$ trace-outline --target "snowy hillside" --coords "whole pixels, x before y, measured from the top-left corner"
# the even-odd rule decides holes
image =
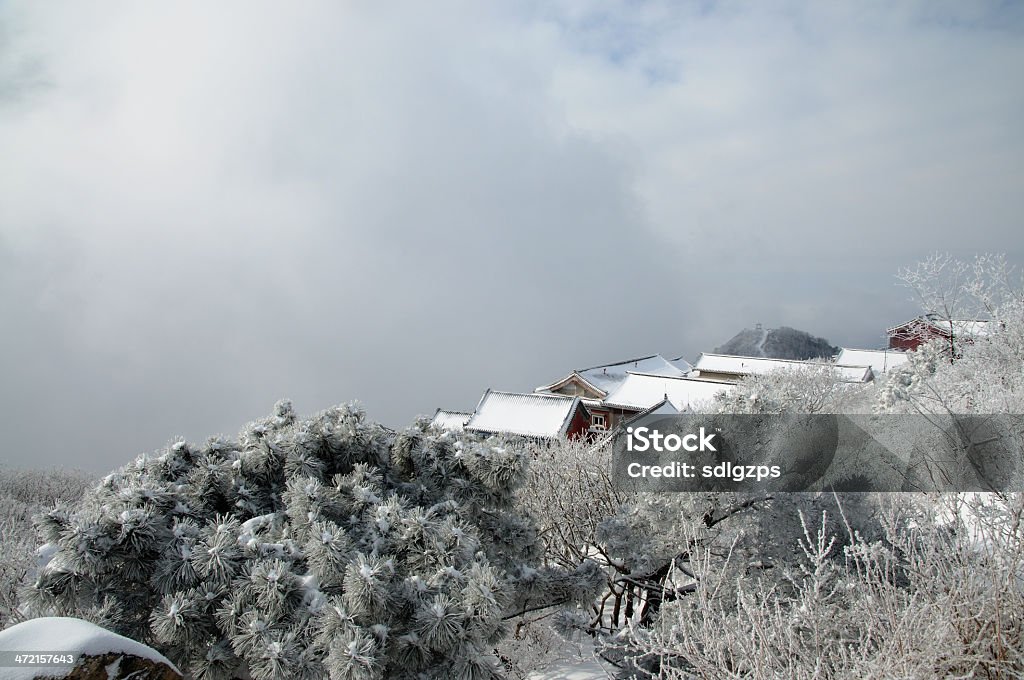
[[[824,338],[814,336],[804,331],[784,326],[773,329],[743,329],[728,341],[715,349],[716,353],[744,356],[799,360],[819,358],[830,358],[840,350]]]

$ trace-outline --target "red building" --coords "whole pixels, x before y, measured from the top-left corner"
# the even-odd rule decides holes
[[[622,386],[632,372],[676,378],[686,376],[693,368],[681,357],[670,360],[655,354],[618,362],[574,370],[569,374],[550,384],[538,387],[533,391],[537,394],[549,394],[579,397],[589,412],[594,435],[598,436],[616,428],[624,417],[631,417],[642,408],[625,409],[606,403],[608,396]],[[665,395],[658,391],[658,399],[642,406],[646,408]]]
[[[936,339],[946,342],[961,340],[969,343],[975,338],[987,335],[991,330],[991,322],[984,320],[960,319],[944,319],[936,314],[925,314],[888,329],[889,348],[907,351],[916,350],[921,344]]]

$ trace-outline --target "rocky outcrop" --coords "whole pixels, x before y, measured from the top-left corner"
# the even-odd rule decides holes
[[[83,655],[66,677],[76,680],[182,680],[182,675],[165,663],[146,658],[123,653],[109,653],[96,656]]]

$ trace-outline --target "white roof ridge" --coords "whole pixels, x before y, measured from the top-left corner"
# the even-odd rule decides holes
[[[979,324],[977,323],[985,324],[992,323],[996,319],[982,319],[962,317],[948,317],[936,312],[928,312],[899,323],[886,329],[886,332],[890,334],[901,326],[905,326],[916,322],[929,324],[941,328],[943,324]]]
[[[822,359],[826,359],[826,357],[816,357],[808,359],[786,359],[770,357],[758,357],[742,355],[734,355],[702,352],[700,356],[705,356],[740,359],[746,359],[760,361],[768,361],[793,363],[810,364]]]
[[[670,406],[674,410],[678,413],[681,413],[666,395],[661,401],[633,415],[626,420],[633,421],[651,413],[652,412],[666,405]],[[619,426],[621,428],[621,422]]]
[[[515,396],[520,396],[540,398],[560,400],[567,400],[578,399],[578,396],[563,395],[546,393],[528,392],[516,392],[500,390],[493,390],[489,388],[485,393]]]
[[[622,365],[630,363],[634,363],[657,357],[664,358],[659,352],[654,354],[632,358],[626,360],[602,364],[584,368],[574,369],[572,373],[577,373],[594,370],[599,368],[603,368]]]
[[[545,393],[554,388],[567,382],[575,377],[597,393],[607,395],[607,391],[595,385],[588,380],[575,369],[567,375],[549,384],[539,386],[535,388],[534,393]]]
[[[684,375],[678,376],[669,376],[660,374],[643,372],[641,371],[627,371],[627,376],[630,375],[672,380],[681,380],[693,382],[700,382],[722,384],[723,381],[706,378],[688,376]]]
[[[835,361],[837,366],[869,366],[874,374],[885,373],[902,365],[910,360],[910,352],[894,348],[870,349],[844,348],[836,355]]]

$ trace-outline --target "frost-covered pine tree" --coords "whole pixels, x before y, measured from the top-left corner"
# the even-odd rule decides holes
[[[271,417],[249,424],[236,440],[214,439],[199,447],[181,441],[108,475],[76,510],[53,510],[39,519],[47,557],[30,591],[30,609],[80,615],[159,649],[199,678],[230,678],[247,673],[253,678],[499,678],[492,648],[506,633],[506,619],[538,604],[566,604],[591,599],[600,577],[596,565],[584,563],[574,570],[543,567],[535,528],[513,505],[513,492],[524,480],[526,456],[509,442],[435,432],[422,423],[399,434],[367,421],[355,407],[337,407],[301,421],[284,400]]]

